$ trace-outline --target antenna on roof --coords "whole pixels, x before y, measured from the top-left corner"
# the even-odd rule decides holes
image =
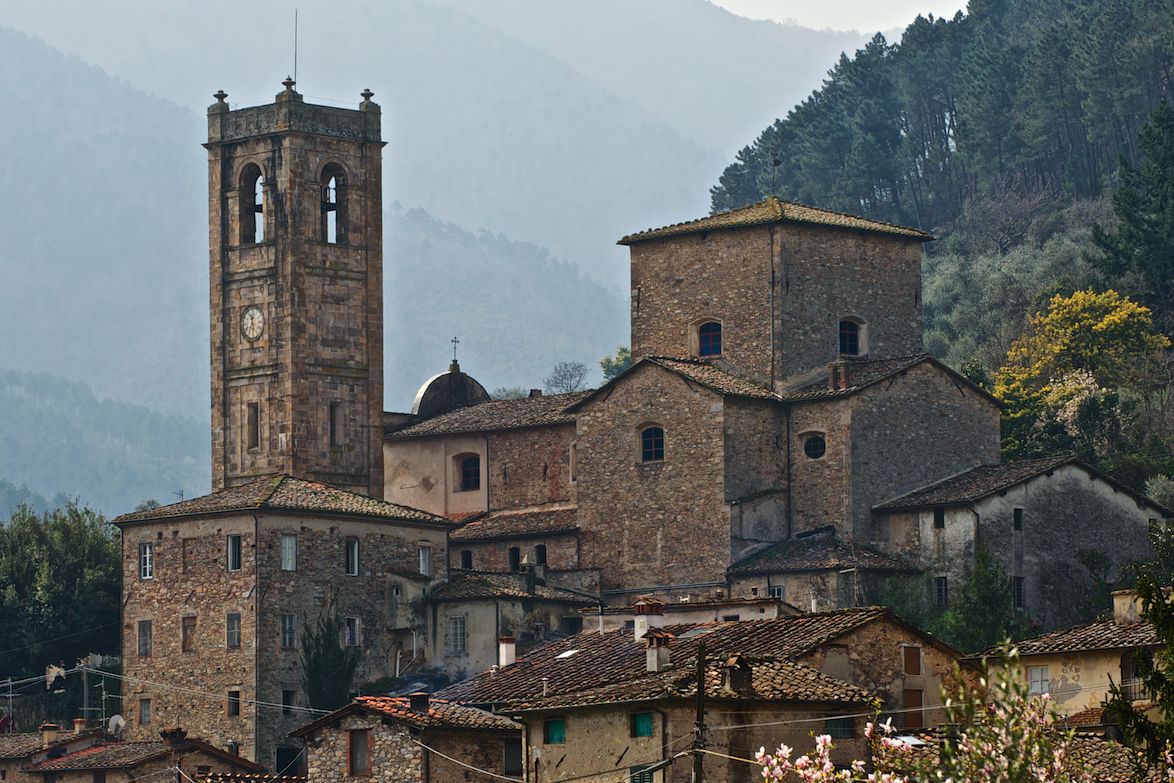
[[[297,77],[297,56],[298,34],[298,10],[295,6],[294,21],[294,36],[293,59],[293,79],[296,83]]]

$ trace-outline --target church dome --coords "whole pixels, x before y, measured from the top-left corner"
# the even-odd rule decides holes
[[[454,359],[448,371],[429,378],[420,388],[415,397],[411,411],[412,415],[421,418],[430,418],[458,408],[490,401],[491,397],[478,381],[461,371],[458,362]]]

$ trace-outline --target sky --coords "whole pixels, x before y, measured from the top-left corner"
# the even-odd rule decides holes
[[[790,21],[816,29],[828,28],[837,30],[884,31],[903,28],[919,14],[951,17],[959,10],[964,10],[966,4],[960,0],[710,0],[717,5],[737,14],[754,19],[768,19],[780,22]]]

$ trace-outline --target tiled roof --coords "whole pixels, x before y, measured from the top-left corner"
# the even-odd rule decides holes
[[[1014,643],[1022,656],[1142,647],[1158,645],[1160,642],[1152,625],[1145,621],[1121,624],[1110,618],[1083,625],[1058,630]],[[995,656],[1001,652],[998,646],[967,657],[974,659]]]
[[[777,223],[795,223],[812,224],[902,236],[921,241],[932,240],[930,235],[917,229],[890,224],[865,218],[784,201],[772,196],[761,202],[695,220],[643,231],[628,235],[619,240],[618,244],[629,245],[648,240],[693,233]]]
[[[1165,515],[1170,515],[1170,511],[1113,478],[1082,462],[1070,454],[991,465],[982,465],[875,506],[875,510],[903,510],[939,506],[968,504],[1065,465],[1072,464]]]
[[[132,767],[157,758],[170,759],[171,749],[167,742],[159,741],[131,742],[126,741],[101,744],[79,750],[26,767],[27,771],[42,772]]]
[[[392,719],[419,729],[433,728],[499,731],[520,731],[520,725],[505,717],[445,699],[430,697],[427,712],[418,712],[411,709],[409,697],[399,697],[359,696],[350,704],[295,730],[290,736],[299,737],[307,735],[347,714],[364,712]]]
[[[763,399],[778,399],[770,389],[739,377],[708,362],[698,360],[672,357],[652,356],[645,359],[722,394]]]
[[[449,537],[451,542],[466,542],[539,536],[578,531],[576,507],[564,508],[534,508],[495,512],[477,519],[452,532]]]
[[[619,629],[604,633],[584,632],[527,653],[510,666],[493,673],[484,673],[440,691],[443,697],[462,702],[483,704],[532,702],[543,696],[543,677],[548,697],[638,680],[646,674],[645,648],[633,638],[633,630]],[[694,623],[664,626],[677,637],[671,645],[671,658],[678,661],[695,660],[698,641],[705,640],[708,656],[740,654],[756,657],[794,659],[850,631],[889,614],[882,607],[868,607],[764,620],[714,623]]]
[[[40,732],[25,732],[21,733],[0,734],[0,758],[23,758],[29,756],[42,749],[42,738]]]
[[[742,693],[723,686],[723,659],[708,658],[706,664],[706,694],[707,698],[830,703],[866,704],[874,698],[868,691],[824,674],[810,667],[784,660],[751,659],[751,687]],[[561,709],[568,707],[669,698],[690,698],[696,695],[695,662],[687,661],[664,671],[637,676],[630,680],[512,705],[517,710]]]
[[[1070,715],[1064,716],[1060,719],[1062,723],[1070,727],[1100,726],[1104,724],[1104,710],[1103,706],[1094,706]]]
[[[730,567],[729,572],[733,574],[748,574],[854,568],[896,571],[917,570],[897,559],[863,546],[847,543],[835,536],[820,535],[786,541],[771,546],[747,557]]]
[[[585,397],[590,391],[573,392],[573,393],[490,401],[457,409],[420,422],[390,434],[386,437],[392,440],[427,436],[494,431],[574,423],[574,416],[567,412],[567,408]]]
[[[198,777],[197,781],[209,783],[306,783],[309,777],[294,775],[277,775],[265,772],[257,773],[227,772],[213,772],[205,776]]]
[[[304,480],[285,475],[279,475],[261,479],[239,486],[172,504],[121,515],[113,521],[117,524],[200,514],[264,510],[299,512],[311,512],[380,518],[451,527],[452,523],[443,517],[409,507],[376,499],[323,484]]]
[[[784,381],[781,398],[788,401],[799,401],[829,397],[847,396],[904,371],[924,362],[930,362],[943,366],[927,354],[872,360],[845,360],[848,376],[848,385],[838,389],[829,388],[827,367],[818,368]]]
[[[527,590],[525,584],[526,575],[519,573],[503,573],[472,571],[452,571],[447,582],[440,585],[429,596],[432,601],[453,601],[475,599],[511,598],[520,599],[539,599],[585,605],[595,605],[597,601],[557,587],[536,584],[532,593]]]

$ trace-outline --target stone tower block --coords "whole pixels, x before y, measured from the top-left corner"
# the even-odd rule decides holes
[[[212,455],[213,491],[235,486],[267,474],[285,473],[377,497],[383,494],[382,455],[383,350],[380,108],[366,90],[358,110],[306,104],[289,79],[272,104],[231,110],[222,92],[208,110]]]

